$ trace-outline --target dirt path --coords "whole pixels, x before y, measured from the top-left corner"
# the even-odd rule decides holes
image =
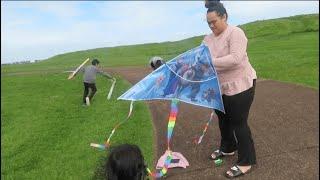
[[[318,179],[319,177],[319,110],[319,91],[301,86],[284,83],[268,80],[258,80],[257,83],[255,99],[250,112],[249,121],[256,149],[257,157],[257,164],[254,168],[253,172],[239,179]],[[193,142],[194,138],[201,135],[203,127],[210,116],[210,109],[199,107],[181,102],[171,145],[172,150],[176,152],[180,152],[186,157],[191,165],[185,169],[169,169],[166,179],[175,180],[198,180],[225,179],[223,174],[236,160],[236,156],[224,160],[223,165],[219,167],[215,167],[214,162],[209,160],[209,156],[213,149],[218,147],[220,139],[218,124],[215,119],[209,127],[207,133],[201,144],[196,146]],[[153,116],[153,122],[155,130],[156,144],[156,153],[155,161],[163,154],[166,149],[166,142],[167,124],[170,107],[170,102],[166,101],[151,101],[146,103],[148,104]],[[106,69],[109,73],[119,75],[128,80],[130,83],[135,84],[152,71],[146,67],[124,67],[118,68]]]

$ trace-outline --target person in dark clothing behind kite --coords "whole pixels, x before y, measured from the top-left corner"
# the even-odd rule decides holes
[[[163,59],[161,57],[156,56],[152,57],[149,61],[149,63],[152,69],[155,70],[165,63]]]

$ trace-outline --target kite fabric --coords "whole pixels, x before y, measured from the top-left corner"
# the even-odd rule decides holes
[[[133,101],[146,100],[171,100],[171,109],[168,122],[167,137],[167,149],[162,159],[161,164],[162,169],[158,172],[151,172],[149,168],[146,168],[150,176],[154,178],[159,178],[164,176],[167,172],[169,167],[173,167],[172,162],[174,152],[170,148],[170,142],[173,132],[178,111],[178,107],[179,101],[181,101],[198,106],[200,106],[218,110],[225,113],[217,74],[213,65],[209,49],[206,45],[202,44],[201,45],[182,54],[165,63],[140,81],[119,97],[118,100],[129,100],[131,101],[129,114],[125,120],[115,126],[104,145],[91,143],[91,146],[101,149],[105,149],[110,146],[110,139],[118,127],[129,119],[131,114]],[[197,143],[199,145],[212,119],[213,114],[208,121],[202,134]]]
[[[167,139],[167,150],[162,159],[164,160],[162,168],[159,173],[152,172],[147,168],[148,174],[155,178],[159,178],[164,176],[172,165],[173,153],[170,148],[170,142],[178,111],[178,107],[179,101],[182,101],[191,104],[218,110],[224,113],[225,112],[218,79],[217,74],[213,65],[209,49],[206,45],[202,44],[201,45],[184,53],[165,63],[157,69],[148,75],[119,97],[117,99],[134,101],[145,100],[171,100],[171,109],[168,122]],[[196,143],[200,144],[210,122],[212,121],[213,113],[212,113],[210,118],[206,125],[202,135]]]
[[[165,161],[167,157],[167,155],[168,157],[170,152],[172,157],[171,162],[171,163],[168,166],[168,168],[173,168],[177,167],[186,168],[188,165],[189,167],[189,162],[187,160],[182,154],[178,152],[174,152],[166,151],[164,155],[161,156],[157,163],[156,168],[157,169],[162,169],[165,165]],[[174,160],[178,161],[176,162],[172,162]]]
[[[219,110],[220,111],[225,113],[219,84],[216,71],[213,65],[209,49],[206,45],[203,44],[186,52],[178,56],[161,66],[136,84],[117,99],[134,101],[145,100],[170,100],[177,99],[184,102],[195,105]]]

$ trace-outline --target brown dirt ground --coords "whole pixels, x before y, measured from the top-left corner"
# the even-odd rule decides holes
[[[297,85],[268,80],[262,80],[258,79],[257,84],[255,98],[250,111],[249,122],[255,144],[257,156],[257,165],[255,165],[252,172],[238,179],[319,179],[319,91],[317,90]],[[164,179],[177,180],[200,180],[225,179],[223,175],[226,170],[231,167],[236,160],[237,156],[230,157],[223,159],[223,163],[220,167],[216,167],[213,161],[209,160],[209,156],[212,151],[218,147],[220,139],[220,134],[217,121],[214,119],[200,145],[194,145],[193,139],[201,134],[204,126],[210,115],[210,109],[187,104],[185,103],[180,103],[179,111],[171,143],[172,150],[176,152],[180,152],[186,157],[190,164],[186,169],[180,168],[169,169],[168,174]],[[152,113],[155,132],[155,164],[166,149],[166,142],[167,124],[170,108],[170,102],[166,101],[148,101],[147,103]],[[105,69],[112,74],[119,75],[128,80],[130,83],[135,84],[152,71],[147,67],[118,67]]]

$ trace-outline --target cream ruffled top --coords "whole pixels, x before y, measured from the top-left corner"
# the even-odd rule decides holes
[[[204,37],[203,43],[207,45],[210,51],[213,63],[217,72],[218,77],[222,94],[231,96],[242,92],[252,87],[253,85],[253,79],[257,79],[256,72],[251,65],[248,58],[246,50],[247,50],[247,39],[243,31],[239,28],[234,26],[228,25],[227,28],[220,35],[216,36],[212,33]]]

